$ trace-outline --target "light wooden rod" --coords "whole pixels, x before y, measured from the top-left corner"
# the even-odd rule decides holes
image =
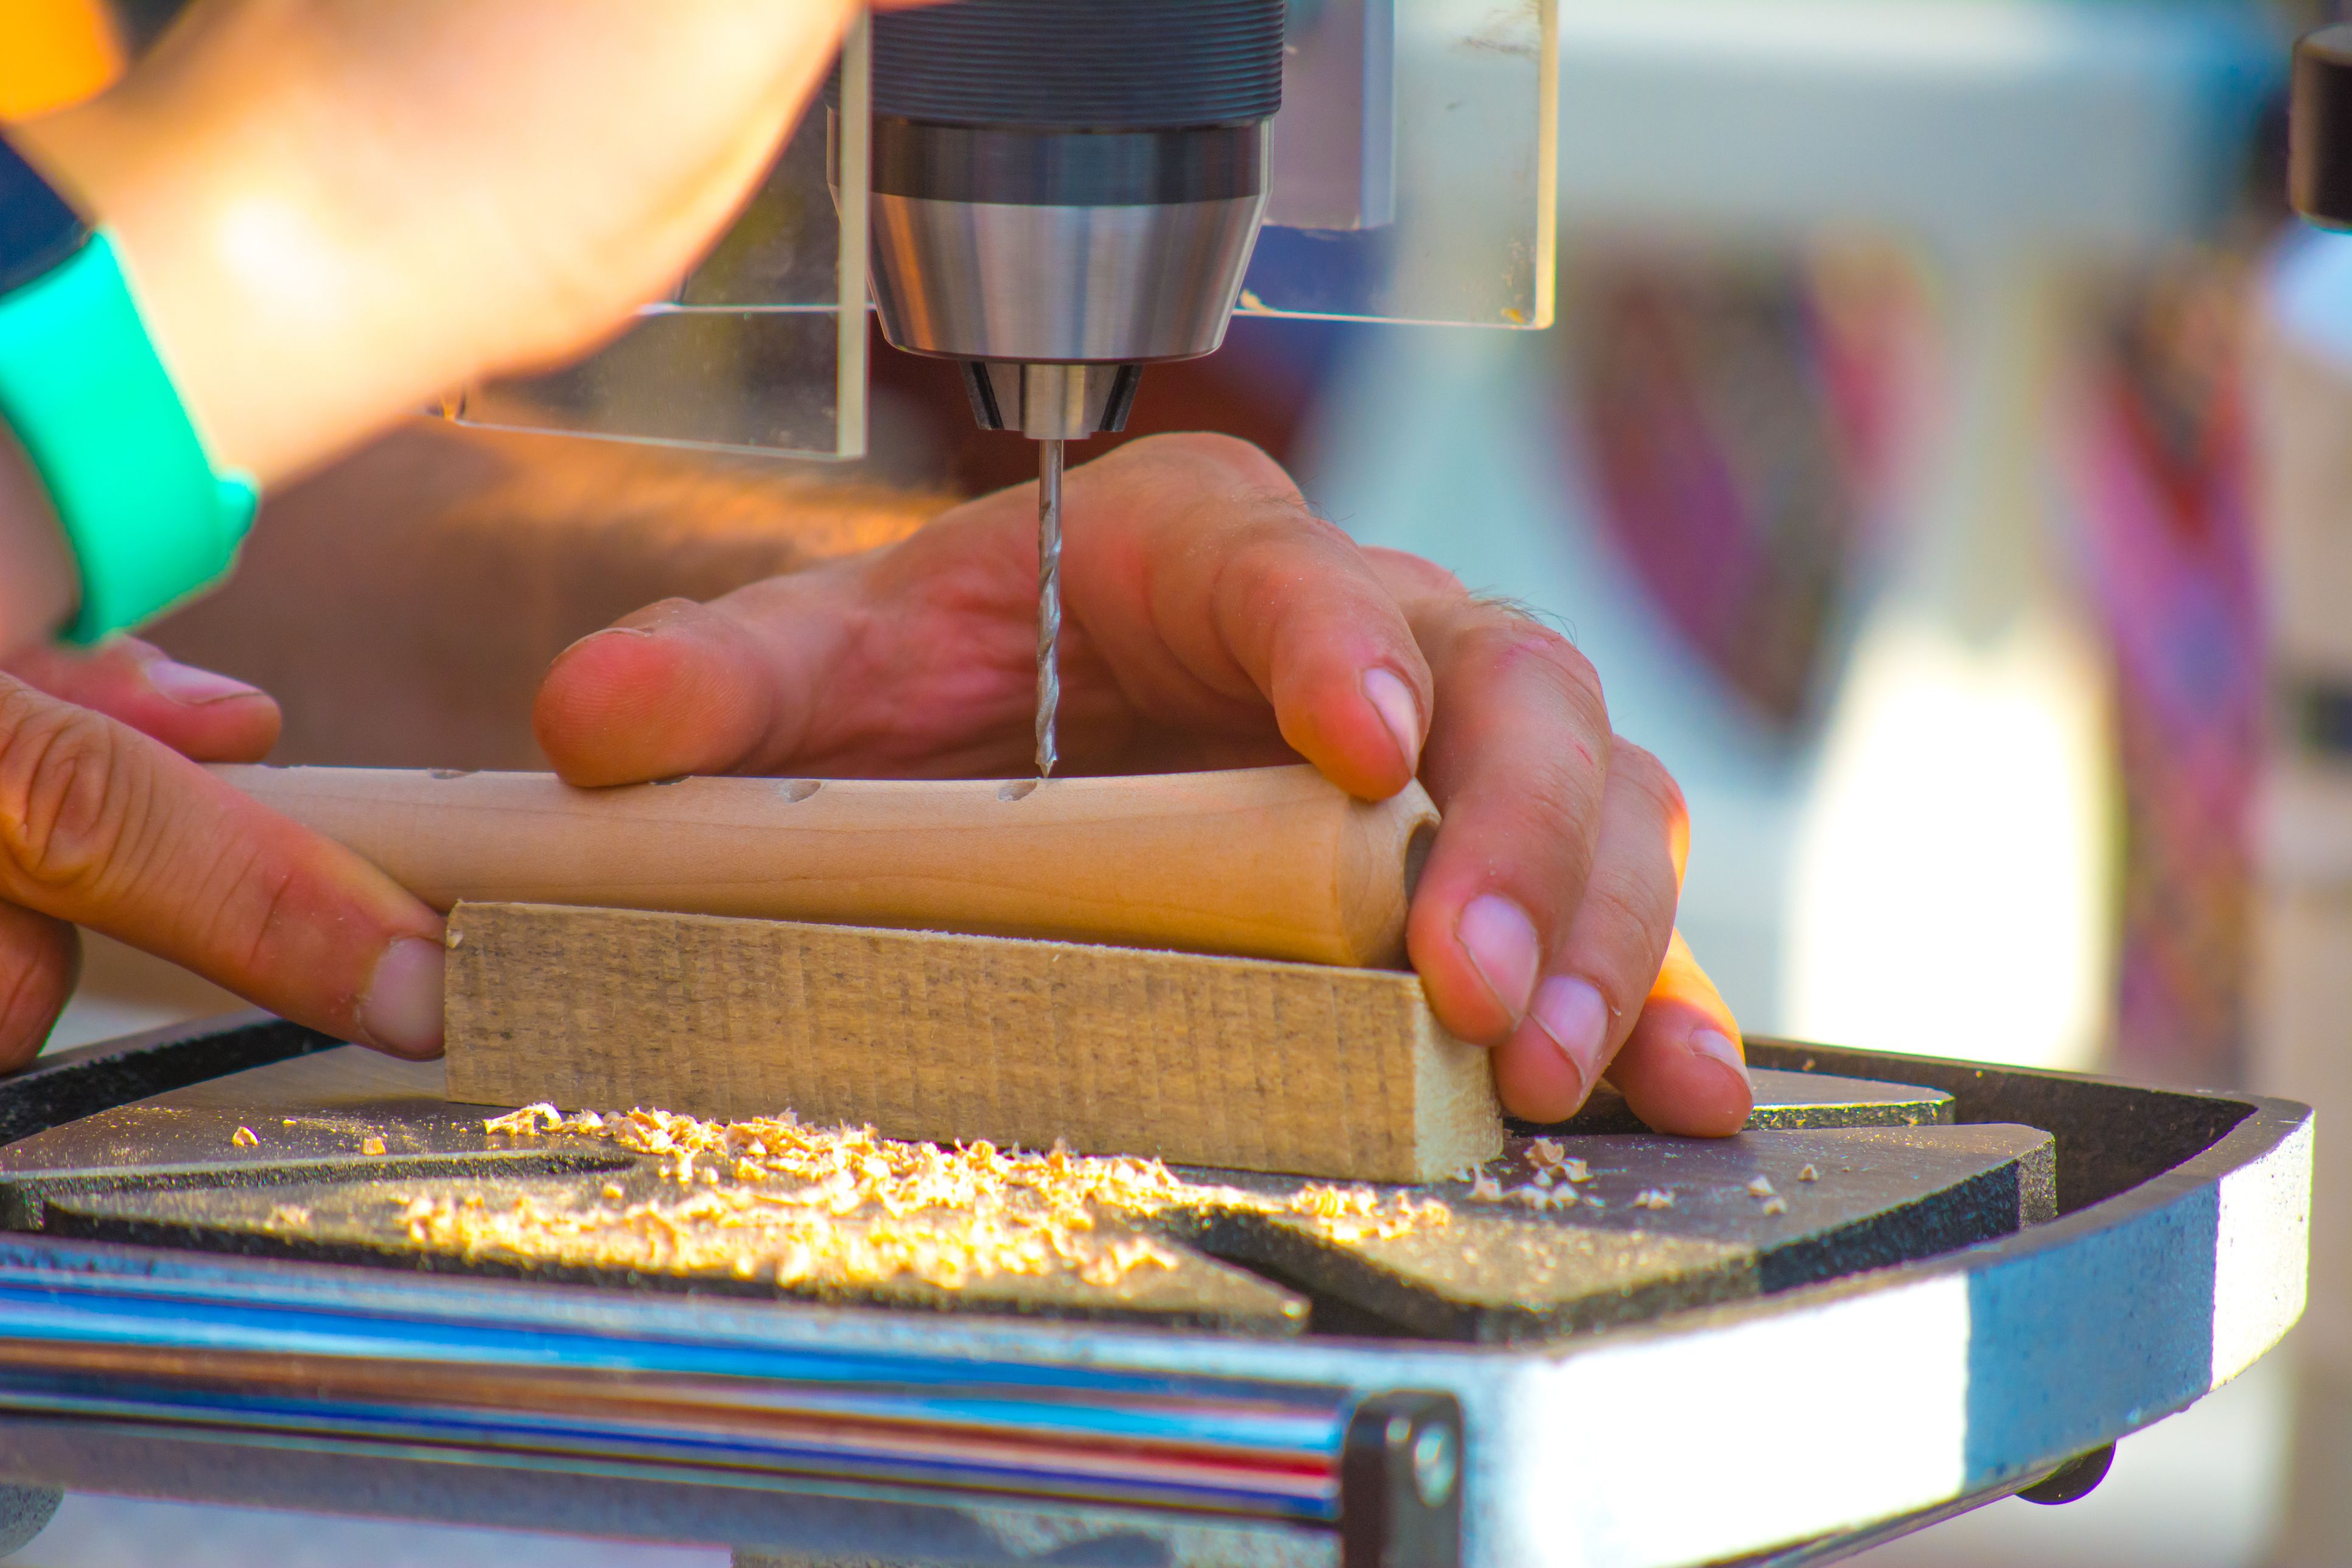
[[[594,906],[1080,941],[1369,967],[1402,967],[1409,884],[1438,816],[1418,784],[1385,803],[1356,801],[1306,766],[1108,778],[920,782],[697,778],[586,791],[541,773],[221,766],[212,771],[257,800],[351,847],[441,910],[461,900]]]

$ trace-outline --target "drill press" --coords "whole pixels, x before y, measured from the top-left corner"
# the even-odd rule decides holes
[[[1021,433],[1041,444],[1036,768],[1042,780],[1055,766],[1063,444],[1123,427],[1144,363],[1206,355],[1222,342],[1267,202],[1268,123],[1281,104],[1285,5],[1276,0],[959,0],[958,4],[876,17],[873,51],[872,233],[875,299],[886,337],[900,350],[958,361],[980,426]]]

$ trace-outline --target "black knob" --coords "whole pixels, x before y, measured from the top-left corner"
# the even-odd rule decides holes
[[[1285,12],[1281,0],[960,0],[954,4],[883,13],[874,22],[873,101],[876,115],[949,124],[1073,131],[1144,131],[1255,122],[1271,117],[1280,105]]]
[[[2289,197],[2295,210],[2311,222],[2331,227],[2352,228],[2352,24],[2336,24],[2305,36],[2295,47],[2290,115]]]

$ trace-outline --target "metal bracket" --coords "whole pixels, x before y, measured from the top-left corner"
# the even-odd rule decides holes
[[[2057,1506],[2075,1501],[2095,1490],[2109,1471],[2115,1457],[2115,1445],[2108,1444],[2073,1458],[2031,1485],[2019,1489],[2014,1495],[2026,1501],[2047,1506]]]
[[[1345,1435],[1340,1470],[1341,1568],[1457,1568],[1461,1561],[1462,1501],[1465,1458],[1463,1415],[1455,1396],[1443,1392],[1398,1391],[1367,1396],[1357,1407]]]

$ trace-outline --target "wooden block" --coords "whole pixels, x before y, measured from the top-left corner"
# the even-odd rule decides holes
[[[793,1110],[813,1123],[872,1122],[884,1135],[1132,1153],[1183,1163],[1391,1182],[1428,1181],[1499,1154],[1503,1132],[1486,1053],[1444,1033],[1412,973],[1024,940],[540,905],[461,903],[452,915],[447,986],[447,1086],[451,1099],[503,1107],[546,1100],[568,1110],[653,1107],[705,1117],[739,1118]]]

